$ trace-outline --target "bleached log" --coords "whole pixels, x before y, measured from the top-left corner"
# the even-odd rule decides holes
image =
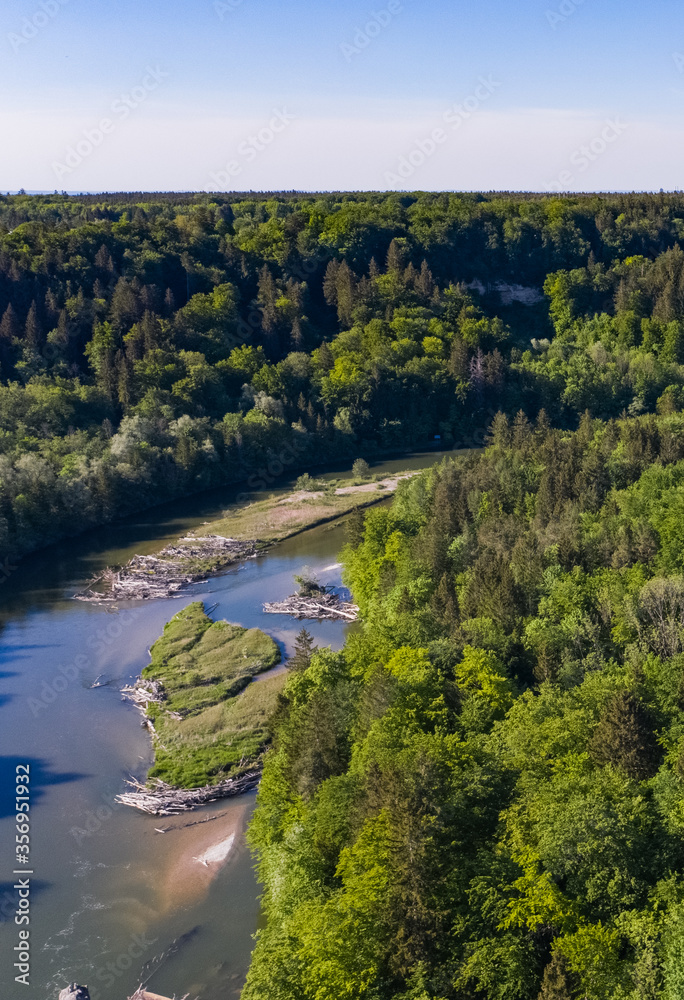
[[[75,595],[75,599],[86,602],[100,603],[124,600],[139,600],[162,599],[173,597],[186,587],[206,580],[207,572],[205,566],[200,570],[195,569],[197,562],[212,561],[217,571],[233,563],[256,555],[256,540],[241,541],[217,535],[195,538],[187,537],[182,540],[182,544],[169,545],[157,555],[135,555],[119,572],[108,568],[82,591]]]
[[[134,779],[127,782],[134,790],[116,796],[115,802],[130,806],[151,815],[164,816],[178,815],[196,808],[207,803],[228,797],[242,794],[257,787],[261,777],[261,769],[249,772],[237,778],[228,779],[215,785],[210,785],[194,789],[185,789],[175,788],[158,779],[153,787],[147,787]]]
[[[127,685],[122,688],[121,692],[125,699],[132,701],[136,706],[144,710],[151,703],[161,704],[165,696],[162,684],[157,681],[148,681],[141,678],[136,681],[134,685]]]
[[[315,597],[304,597],[300,595],[293,595],[280,602],[271,602],[263,605],[263,612],[273,614],[285,614],[297,619],[334,620],[341,620],[354,621],[359,619],[359,606],[341,600],[337,594],[322,594]]]

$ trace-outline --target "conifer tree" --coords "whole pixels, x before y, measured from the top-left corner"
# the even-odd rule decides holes
[[[35,350],[39,348],[43,339],[43,329],[38,317],[37,306],[35,300],[32,303],[27,316],[25,327],[25,337],[27,345]]]
[[[353,313],[355,301],[356,277],[346,261],[342,261],[338,269],[336,277],[336,297],[338,316],[341,323],[347,325],[351,325],[353,318]]]
[[[103,244],[95,255],[94,263],[96,268],[106,276],[111,277],[115,271],[113,260],[111,254],[105,244]]]
[[[315,646],[313,637],[306,628],[302,628],[298,634],[295,641],[295,651],[293,656],[289,659],[288,664],[289,668],[297,672],[304,672],[310,664],[313,653],[317,650],[318,646]]]
[[[421,270],[416,282],[416,288],[420,295],[426,300],[430,300],[435,290],[435,285],[433,277],[426,260],[424,259],[421,266]]]
[[[264,265],[259,273],[258,294],[257,299],[262,311],[262,328],[268,335],[275,330],[278,320],[278,312],[276,306],[278,291],[275,281],[268,266]]]
[[[6,343],[12,343],[12,341],[20,336],[20,328],[16,313],[11,303],[10,303],[4,313],[0,322],[0,340]]]
[[[559,952],[555,952],[551,960],[545,968],[541,988],[537,1000],[572,1000],[576,995],[576,984],[564,956]]]
[[[325,275],[323,281],[323,290],[326,303],[331,306],[337,306],[337,276],[340,265],[337,260],[331,260],[327,266]]]
[[[405,261],[406,253],[402,244],[397,239],[393,239],[390,244],[387,255],[386,266],[387,273],[393,274],[400,278],[403,274],[405,269]]]
[[[635,780],[645,780],[654,775],[659,767],[661,751],[654,733],[652,719],[647,709],[631,692],[623,691],[610,698],[604,707],[599,723],[595,730],[589,746],[592,756],[597,763],[616,767]]]

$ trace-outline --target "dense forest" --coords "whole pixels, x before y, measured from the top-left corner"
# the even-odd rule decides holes
[[[437,439],[446,447],[480,443],[495,414],[525,412],[533,422],[543,409],[551,427],[575,430],[584,411],[604,420],[650,413],[672,415],[684,404],[684,195],[635,195],[556,197],[508,195],[283,193],[271,195],[178,195],[0,196],[0,553],[5,560],[153,503],[220,484],[246,482],[251,490],[267,487],[283,470],[425,446]]]
[[[553,429],[544,411],[537,418],[496,416],[486,451],[444,462],[401,486],[391,506],[351,517],[344,572],[365,620],[341,652],[301,650],[281,698],[251,837],[258,851],[268,924],[259,934],[244,1000],[640,1000],[680,1000],[684,987],[684,415],[674,412],[601,421],[585,412],[576,431]],[[614,359],[597,366],[600,373],[645,364],[646,348],[623,339],[627,312],[578,323],[556,305],[560,344],[526,366],[567,365],[585,342]],[[552,280],[586,289],[588,271]],[[676,321],[654,317],[643,321],[644,332]],[[664,344],[652,351],[653,372],[664,361]],[[651,266],[640,260],[636,266],[643,278]]]
[[[391,505],[349,516],[344,573],[363,617],[343,651],[315,650],[303,633],[274,716],[259,738],[271,742],[250,837],[258,856],[268,923],[259,933],[244,1000],[679,1000],[684,994],[684,256],[684,195],[322,194],[283,193],[266,195],[0,195],[0,557],[4,560],[158,502],[226,483],[267,490],[282,472],[417,448],[482,446],[403,483]]]

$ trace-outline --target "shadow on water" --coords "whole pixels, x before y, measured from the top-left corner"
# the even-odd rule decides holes
[[[14,882],[4,882],[0,883],[0,925],[8,922],[13,923],[19,900],[18,891],[15,887],[21,876],[16,876]],[[31,904],[33,904],[36,897],[52,886],[49,881],[35,879],[31,876],[30,884]]]
[[[0,819],[15,815],[16,793],[15,795],[17,767],[28,766],[29,772],[30,801],[32,805],[43,796],[45,788],[60,784],[79,781],[88,776],[84,773],[66,772],[61,774],[51,771],[48,764],[44,760],[33,758],[6,756],[0,756]]]
[[[14,664],[21,660],[28,660],[32,659],[30,652],[38,650],[53,650],[52,646],[45,644],[18,644],[3,646],[0,650],[0,664]],[[0,672],[0,679],[2,679],[20,675],[15,671],[13,672]]]

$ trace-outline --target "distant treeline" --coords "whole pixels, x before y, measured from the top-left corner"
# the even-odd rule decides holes
[[[155,502],[223,483],[242,481],[282,462],[292,467],[418,447],[439,439],[445,447],[478,443],[498,410],[536,417],[542,408],[553,426],[574,428],[584,410],[600,418],[680,410],[684,383],[684,196],[673,194],[552,197],[514,194],[168,194],[0,196],[0,554],[13,556]]]

